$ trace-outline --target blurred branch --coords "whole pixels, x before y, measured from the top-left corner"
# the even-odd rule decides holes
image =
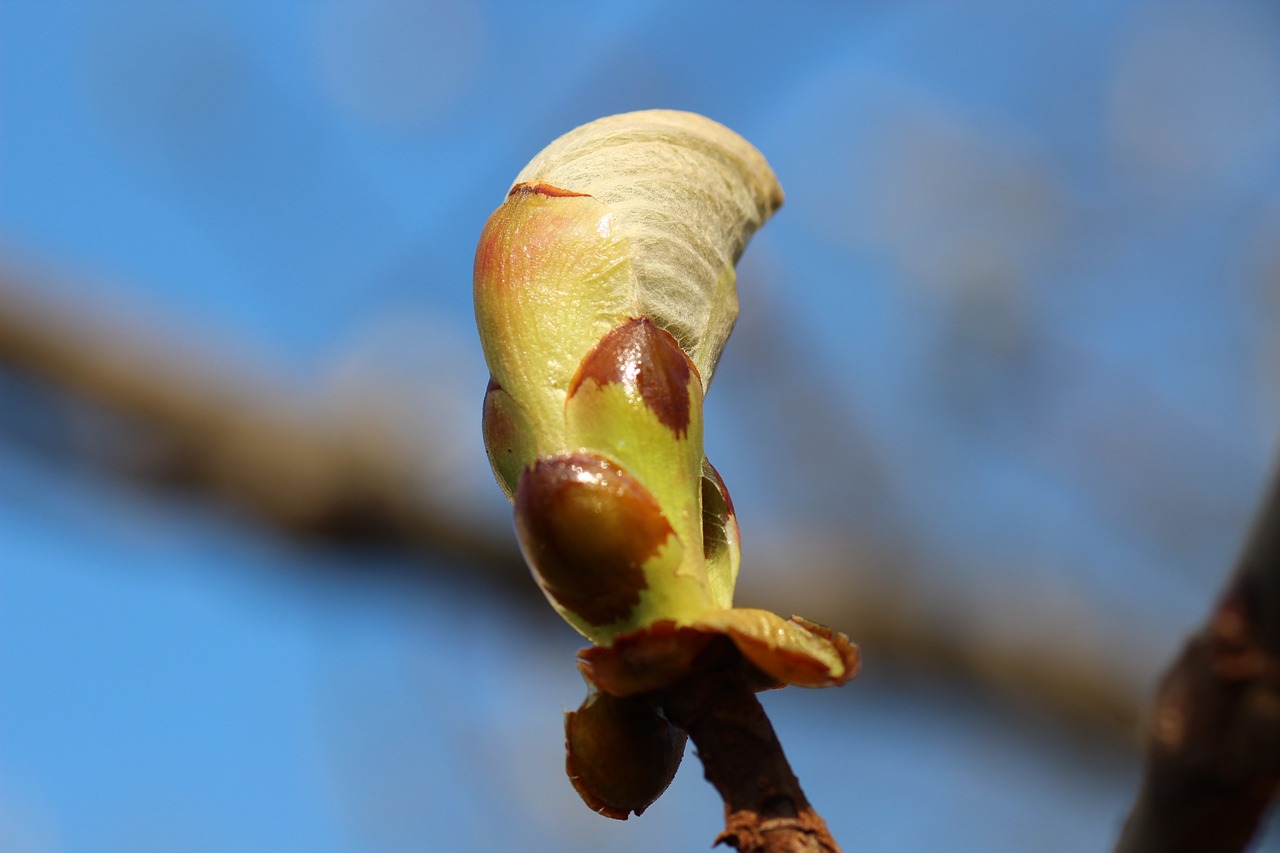
[[[1280,476],[1276,477],[1231,580],[1205,626],[1191,638],[1163,679],[1150,717],[1145,780],[1116,849],[1117,853],[1232,853],[1245,850],[1280,788]]]
[[[220,351],[184,358],[163,344],[154,330],[138,335],[136,323],[114,322],[84,305],[58,305],[37,296],[39,283],[0,267],[0,365],[124,415],[158,452],[142,474],[219,494],[295,534],[390,543],[450,557],[531,597],[535,593],[508,531],[490,522],[460,516],[441,488],[423,488],[419,473],[427,462],[400,438],[393,426],[352,411],[308,409],[248,371],[232,372]],[[1118,648],[1101,655],[1053,641],[1051,648],[1007,636],[980,635],[971,624],[933,618],[924,585],[902,581],[913,576],[912,556],[897,549],[901,542],[828,541],[807,533],[764,555],[758,548],[753,571],[743,574],[742,597],[789,608],[852,633],[870,658],[962,676],[1054,711],[1060,716],[1126,734],[1138,716],[1137,684],[1142,670]],[[796,585],[787,570],[769,571],[770,566],[802,565],[819,582]]]
[[[137,324],[113,323],[84,307],[59,306],[28,294],[36,288],[13,286],[13,274],[0,270],[0,363],[118,412],[147,434],[151,446],[145,475],[218,493],[294,533],[324,537],[395,542],[456,557],[511,577],[523,576],[523,566],[509,535],[450,522],[445,495],[428,493],[415,478],[415,454],[392,430],[380,428],[375,419],[352,412],[334,414],[307,409],[281,388],[263,387],[261,379],[208,368],[225,362],[212,354],[202,360],[169,351],[133,331]]]
[[[1028,605],[1026,617],[1013,630],[989,630],[1010,603],[997,599],[987,609],[957,606],[961,596],[940,580],[927,587],[910,581],[894,583],[892,578],[912,578],[914,566],[904,564],[910,557],[868,541],[820,541],[812,535],[784,543],[754,563],[769,566],[802,565],[820,581],[797,585],[784,569],[754,571],[742,584],[741,606],[764,606],[765,602],[785,611],[801,613],[850,634],[860,647],[871,671],[887,665],[969,679],[1005,699],[1048,710],[1062,719],[1128,739],[1141,718],[1142,685],[1149,680],[1138,652],[1113,643],[1105,646],[1084,630],[1076,638],[1036,627],[1036,609]],[[1113,633],[1117,643],[1124,639],[1123,625]]]

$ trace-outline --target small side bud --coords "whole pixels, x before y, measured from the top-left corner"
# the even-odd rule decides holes
[[[741,558],[740,530],[728,490],[718,472],[704,457],[701,485],[703,547],[709,586],[713,597],[721,608],[731,608]]]
[[[491,378],[484,399],[482,422],[485,447],[494,475],[508,500],[513,501],[517,483],[521,472],[534,463],[536,449],[532,429],[525,414],[506,391]]]

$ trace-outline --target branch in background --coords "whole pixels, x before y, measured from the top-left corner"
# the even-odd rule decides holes
[[[1231,581],[1204,628],[1191,638],[1162,681],[1150,719],[1145,776],[1137,800],[1115,851],[1124,853],[1236,853],[1246,848],[1280,789],[1280,477],[1276,478]]]
[[[52,304],[34,277],[0,267],[0,366],[123,415],[151,444],[164,447],[161,460],[141,473],[218,494],[293,534],[381,542],[453,558],[435,566],[479,572],[533,602],[535,592],[507,528],[482,520],[441,513],[450,499],[413,475],[425,465],[393,428],[340,409],[307,411],[281,403],[290,396],[253,375],[225,369],[224,347],[215,347],[182,357],[143,324],[128,316],[112,322],[88,304]],[[1125,736],[1139,716],[1135,689],[1144,669],[1118,647],[1103,658],[1084,649],[1045,648],[971,630],[966,623],[927,618],[931,607],[919,585],[890,584],[887,579],[910,574],[912,556],[873,541],[820,541],[811,534],[770,547],[758,542],[752,571],[742,581],[743,599],[786,603],[788,610],[811,613],[821,622],[851,626],[862,649],[875,659],[960,676],[1049,709],[1064,718]],[[784,563],[804,565],[815,580],[799,586],[769,566]]]
[[[142,473],[163,481],[176,481],[221,495],[293,533],[329,538],[398,543],[458,558],[512,577],[523,577],[524,570],[510,537],[493,530],[454,523],[447,496],[424,490],[417,475],[428,460],[421,459],[396,430],[363,412],[308,409],[282,388],[266,387],[258,377],[231,374],[219,352],[184,354],[137,335],[138,323],[111,322],[90,307],[69,308],[32,295],[39,282],[15,286],[13,272],[0,270],[0,363],[121,414],[147,437],[149,458]]]

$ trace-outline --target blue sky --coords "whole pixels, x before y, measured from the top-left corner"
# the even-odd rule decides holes
[[[486,374],[472,326],[469,283],[476,236],[521,165],[556,135],[599,115],[655,106],[698,110],[735,128],[767,154],[788,193],[785,208],[756,238],[739,269],[743,315],[708,399],[708,451],[734,493],[747,545],[744,586],[822,599],[821,572],[752,580],[752,559],[814,548],[908,549],[914,569],[893,582],[922,590],[921,618],[1044,649],[1119,649],[1140,693],[1221,582],[1270,467],[1280,400],[1275,390],[1280,229],[1280,21],[1265,3],[819,3],[765,4],[420,2],[2,2],[0,15],[0,261],[39,274],[41,299],[122,324],[176,357],[275,383],[304,399],[384,407],[436,455],[421,479],[447,488],[460,518],[486,519],[507,536],[506,508],[486,469],[476,416]],[[0,616],[0,848],[29,851],[406,850],[447,839],[455,849],[508,849],[519,831],[535,850],[705,847],[719,827],[718,804],[692,761],[651,814],[618,826],[585,812],[561,775],[560,711],[581,699],[570,631],[475,582],[367,580],[351,566],[393,564],[406,556],[297,545],[216,501],[149,489],[40,451],[17,426],[32,398],[12,376],[0,383]],[[964,686],[878,676],[872,660],[864,680],[831,695],[794,691],[767,700],[808,789],[849,849],[1070,850],[1105,847],[1114,836],[1136,773],[1135,754],[1110,742],[1087,746]],[[841,577],[850,590],[892,575],[851,555]]]

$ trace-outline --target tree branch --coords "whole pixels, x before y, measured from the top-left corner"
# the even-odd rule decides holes
[[[1204,627],[1191,638],[1163,679],[1150,717],[1145,775],[1139,794],[1115,853],[1236,853],[1245,849],[1280,789],[1280,479],[1277,475],[1230,583]]]
[[[401,439],[403,425],[380,422],[342,408],[289,405],[286,390],[263,381],[259,365],[251,372],[228,369],[224,346],[194,351],[186,339],[186,358],[147,325],[116,306],[114,322],[105,312],[87,304],[56,303],[45,294],[64,290],[9,264],[0,264],[0,366],[23,378],[36,393],[65,394],[119,414],[142,436],[151,460],[146,469],[126,468],[131,475],[214,493],[295,535],[382,542],[451,558],[470,573],[484,575],[530,601],[542,603],[506,528],[449,512],[449,495],[424,487],[416,473],[430,463]],[[754,569],[739,586],[744,598],[779,603],[829,624],[856,626],[858,644],[881,660],[963,676],[1002,692],[1029,698],[1065,718],[1113,732],[1126,731],[1139,718],[1138,692],[1131,687],[1145,670],[1124,648],[1112,648],[1105,657],[1061,643],[1009,642],[952,619],[934,619],[923,587],[899,582],[911,573],[913,556],[896,548],[897,542],[850,541],[841,535],[827,540],[809,531],[766,554],[768,543],[754,544]],[[770,571],[784,563],[806,565],[816,582],[797,586],[787,571]],[[39,428],[56,433],[61,424],[45,423]]]
[[[716,844],[725,844],[745,853],[838,853],[839,849],[822,818],[813,810],[789,764],[769,720],[748,682],[750,675],[744,664],[703,672],[658,698],[668,721],[687,733],[696,746],[707,780],[716,788],[725,804],[726,829],[716,838]]]
[[[501,575],[524,579],[523,564],[511,539],[475,525],[458,524],[449,511],[449,497],[421,488],[415,473],[431,460],[421,458],[392,425],[362,412],[310,406],[260,377],[229,368],[223,352],[183,352],[136,333],[135,324],[83,306],[72,309],[36,295],[39,280],[14,287],[15,273],[0,267],[0,364],[41,379],[118,414],[145,436],[148,458],[141,475],[215,493],[296,534],[345,540],[392,542],[450,556]]]

